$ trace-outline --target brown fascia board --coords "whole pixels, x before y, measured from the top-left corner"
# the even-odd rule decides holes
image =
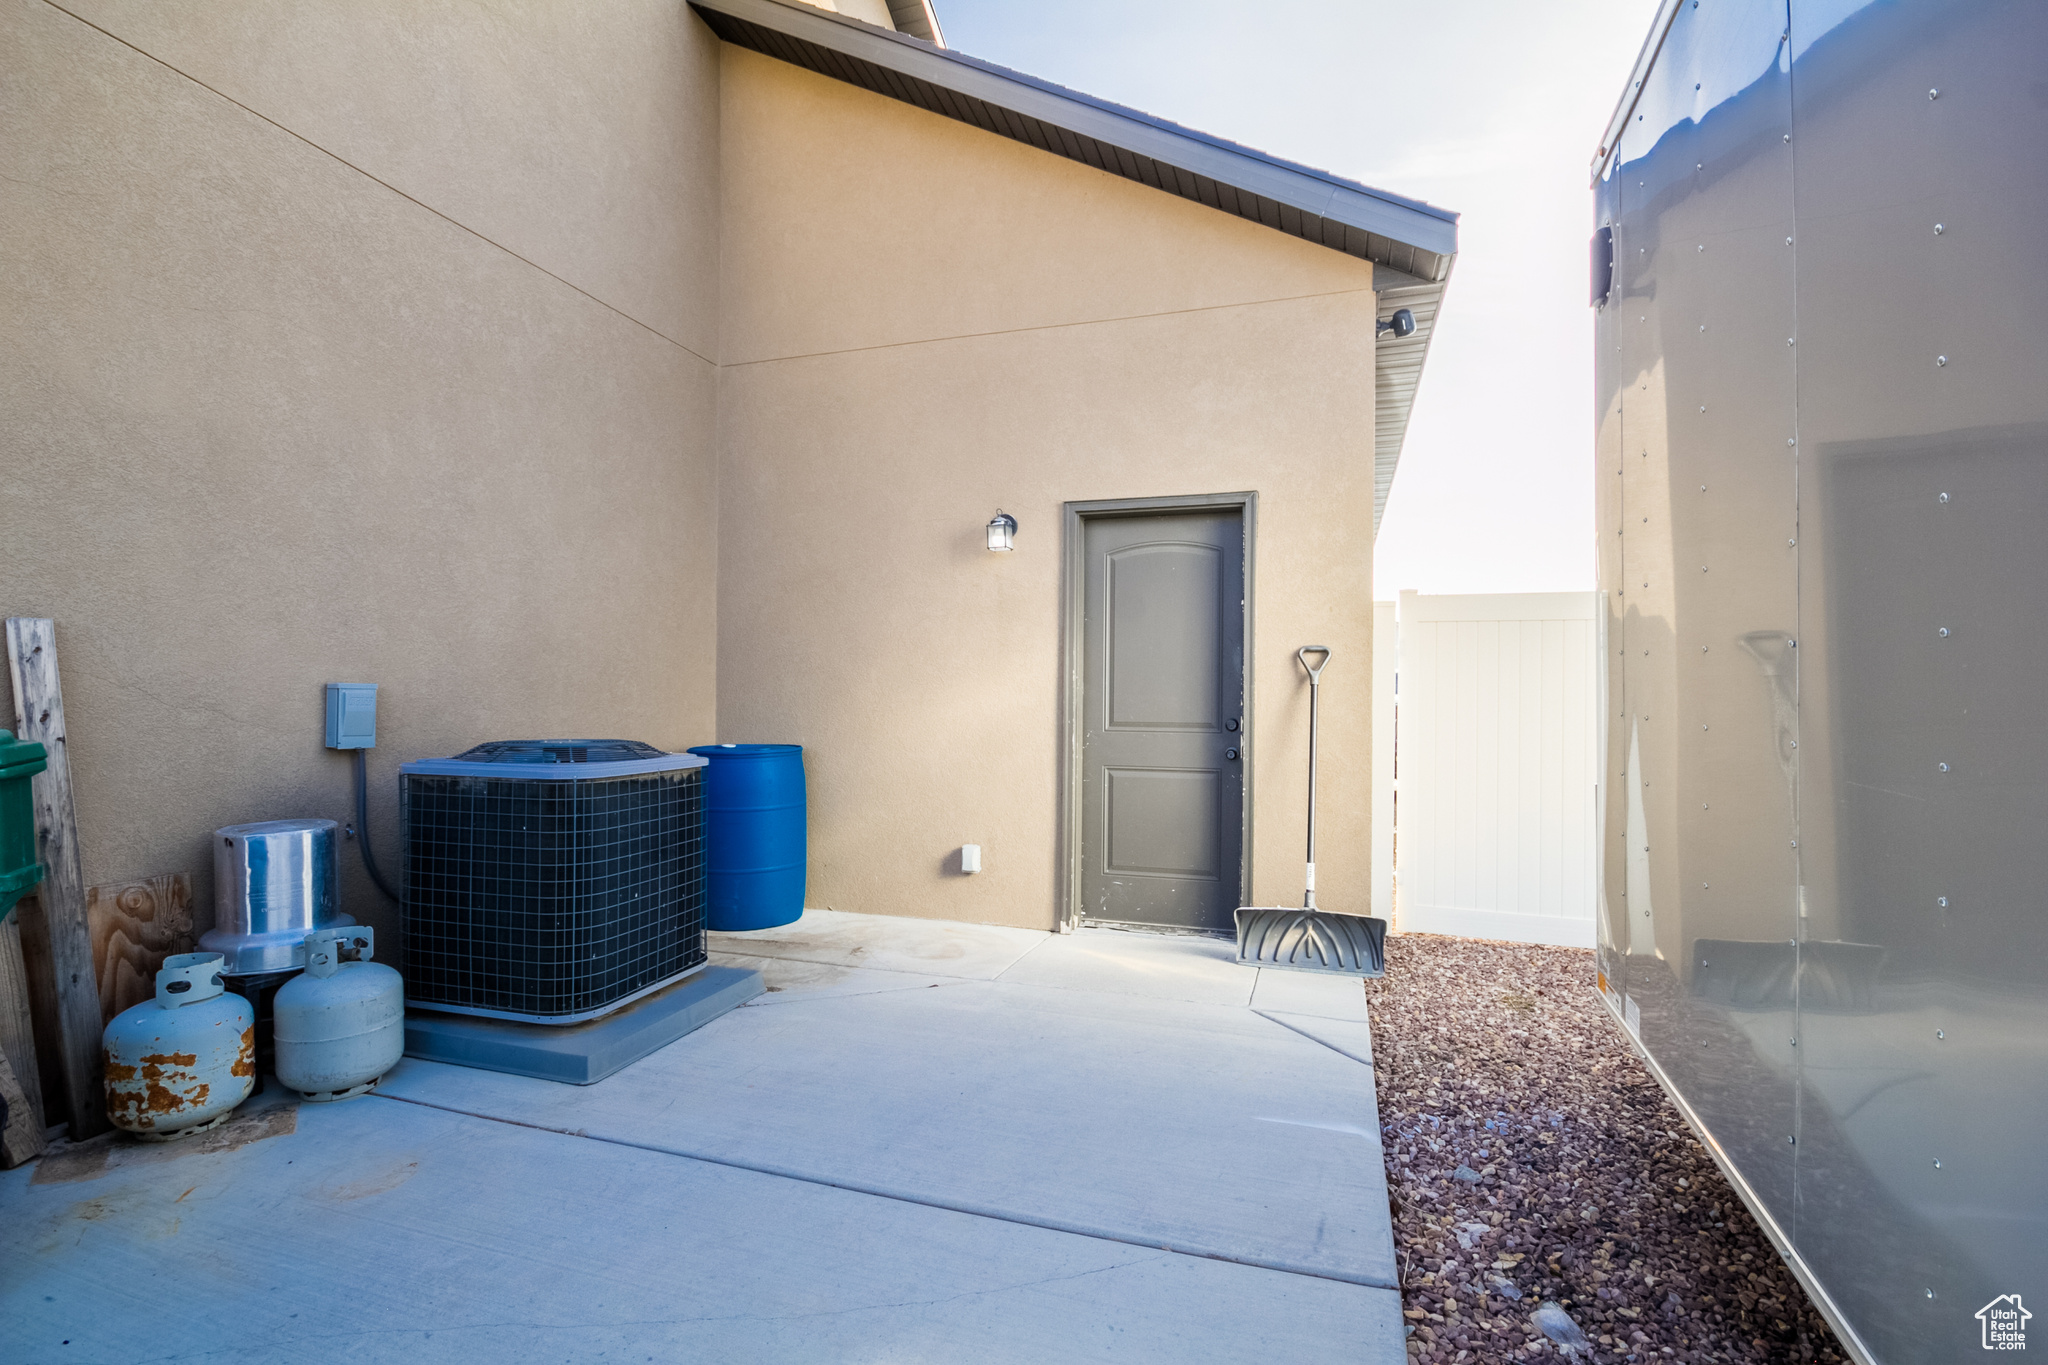
[[[772,0],[691,0],[692,7],[721,39],[985,130],[1436,284],[1447,279],[1457,250],[1457,214],[1288,161],[899,34],[803,4]]]

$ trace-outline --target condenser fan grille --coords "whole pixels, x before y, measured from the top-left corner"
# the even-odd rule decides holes
[[[407,978],[409,1000],[416,1004],[558,1023],[591,1016],[702,964],[705,894],[701,767],[621,776],[571,780],[408,772],[405,777]],[[488,771],[517,774],[516,765],[493,764]]]

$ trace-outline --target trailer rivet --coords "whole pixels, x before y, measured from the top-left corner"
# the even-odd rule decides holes
[[[1945,226],[1938,222],[1934,227],[1934,231],[1935,235],[1942,235],[1945,230]]]
[[[1935,1291],[1930,1288],[1925,1290],[1926,1297],[1931,1300],[1936,1297]]]
[[[1950,765],[1945,762],[1939,763],[1939,771],[1946,773],[1950,771]]]
[[[1788,437],[1786,443],[1788,447],[1796,445],[1796,437]]]
[[[1944,627],[1938,628],[1938,636],[1941,638],[1948,638],[1950,634],[1949,628]]]
[[[1930,88],[1928,92],[1928,99],[1933,100],[1938,99],[1938,88]]]
[[[1945,896],[1937,897],[1937,903],[1939,908],[1947,908],[1949,904],[1949,898]]]
[[[1943,492],[1938,495],[1938,502],[1941,504],[1947,504],[1950,500],[1950,496],[1947,492]]]
[[[1788,1145],[1796,1145],[1796,1135],[1788,1135]]]
[[[1933,1167],[1936,1169],[1940,1169],[1942,1165],[1940,1159],[1933,1159]]]
[[[1787,337],[1787,343],[1788,347],[1794,346],[1795,342],[1794,338]]]
[[[1936,362],[1938,367],[1944,367],[1948,363],[1946,355],[1939,355]]]
[[[1939,1041],[1945,1039],[1945,1031],[1938,1029],[1936,1032],[1936,1036]]]
[[[1783,142],[1789,144],[1791,139],[1789,133],[1783,135]]]
[[[1785,240],[1785,244],[1789,246],[1793,245],[1793,238],[1789,236]]]

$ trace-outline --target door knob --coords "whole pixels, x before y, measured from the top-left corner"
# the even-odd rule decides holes
[[[1239,749],[1233,747],[1224,749],[1224,759],[1234,761],[1239,758]]]

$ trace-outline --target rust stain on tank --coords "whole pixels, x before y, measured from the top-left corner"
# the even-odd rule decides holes
[[[133,1081],[137,1075],[137,1069],[133,1066],[125,1065],[114,1061],[111,1053],[103,1051],[103,1066],[105,1079],[109,1082]]]
[[[143,1056],[140,1060],[145,1065],[152,1064],[163,1066],[190,1067],[195,1065],[197,1060],[196,1053],[155,1053]]]
[[[146,1087],[145,1105],[152,1114],[171,1113],[183,1108],[187,1102],[186,1097],[152,1080]]]
[[[238,1055],[231,1068],[231,1074],[238,1077],[253,1077],[255,1073],[255,1041],[253,1025],[243,1031]]]

